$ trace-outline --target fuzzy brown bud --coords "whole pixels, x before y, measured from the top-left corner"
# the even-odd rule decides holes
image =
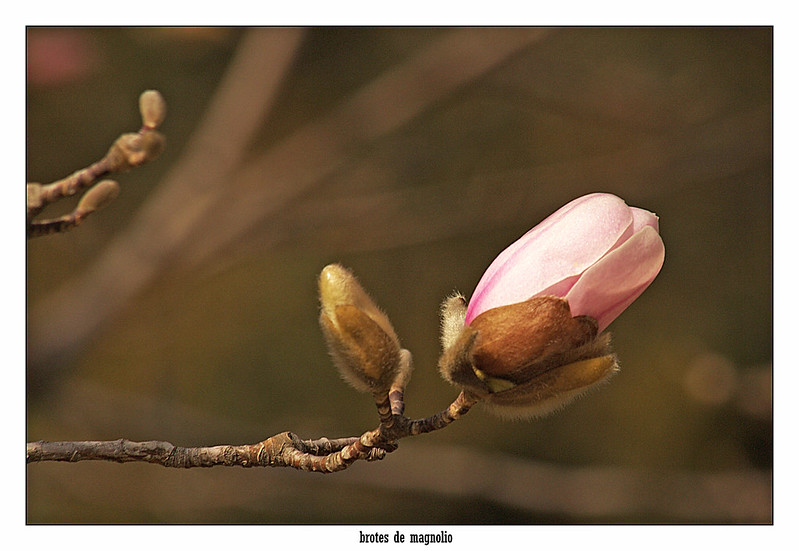
[[[320,324],[336,367],[343,378],[359,391],[377,393],[387,393],[393,381],[401,374],[403,369],[409,369],[409,361],[403,356],[397,336],[387,317],[376,305],[350,272],[338,264],[333,264],[324,268],[319,279],[319,286],[321,309]]]
[[[463,327],[451,346],[445,348],[440,361],[440,370],[445,378],[473,392],[500,415],[511,417],[527,417],[545,414],[566,403],[593,385],[606,379],[618,369],[615,355],[611,351],[608,335],[597,336],[596,320],[587,316],[572,317],[566,300],[557,297],[545,296],[487,310]]]
[[[140,95],[139,101],[139,105],[143,126],[148,129],[155,129],[162,123],[166,115],[166,103],[162,95],[157,90],[147,90]]]

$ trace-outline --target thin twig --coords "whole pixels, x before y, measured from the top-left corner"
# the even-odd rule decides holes
[[[102,177],[111,173],[126,171],[153,160],[159,156],[164,146],[164,138],[156,129],[165,114],[166,105],[158,91],[146,91],[140,97],[140,110],[142,111],[143,123],[138,132],[122,134],[112,145],[103,158],[87,167],[79,170],[64,178],[50,184],[28,183],[26,196],[26,230],[27,238],[32,238],[68,230],[80,224],[85,217],[96,209],[83,209],[80,204],[73,212],[56,219],[40,220],[33,219],[48,205],[86,190],[85,198],[95,190],[95,199],[101,199],[95,185]],[[112,201],[116,194],[105,193],[101,200],[104,205]]]
[[[78,226],[85,218],[90,213],[83,211],[77,210],[57,218],[34,221],[28,228],[26,237],[30,238],[38,237],[54,233],[61,233]]]
[[[467,413],[473,405],[480,399],[465,390],[460,393],[456,399],[448,408],[433,416],[424,419],[413,421],[409,424],[408,431],[410,435],[422,434],[443,428],[447,426]]]
[[[102,159],[83,169],[77,171],[63,179],[41,187],[38,205],[28,205],[28,216],[34,215],[40,211],[43,207],[64,197],[71,196],[82,190],[87,188],[104,176],[111,172],[107,155]]]

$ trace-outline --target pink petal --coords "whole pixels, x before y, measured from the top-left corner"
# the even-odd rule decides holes
[[[467,324],[479,314],[491,308],[523,301],[545,291],[563,297],[577,280],[580,274],[598,261],[609,252],[631,237],[633,233],[634,213],[621,199],[611,194],[596,193],[581,197],[564,206],[528,232],[499,255],[490,266],[478,284],[469,303],[465,320]]]
[[[597,320],[600,332],[604,329],[639,296],[654,279],[661,269],[665,255],[664,244],[657,231],[650,225],[646,225],[640,231],[585,272],[565,297],[568,301],[573,315],[589,315]]]
[[[654,213],[635,207],[629,207],[633,214],[633,228],[634,232],[637,232],[644,227],[647,226],[653,227],[657,231],[659,231],[659,219]]]

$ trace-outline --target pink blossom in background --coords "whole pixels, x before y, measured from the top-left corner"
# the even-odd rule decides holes
[[[90,74],[98,66],[98,59],[91,40],[87,32],[79,29],[65,29],[29,29],[26,43],[27,79],[28,85],[39,86],[56,85],[76,81]]]
[[[629,206],[617,196],[605,193],[594,193],[574,200],[551,215],[502,252],[489,267],[478,284],[469,303],[465,320],[467,324],[484,311],[497,307],[521,302],[533,297],[551,295],[568,299],[572,316],[587,315],[596,319],[601,332],[646,289],[660,271],[664,260],[665,248],[658,232],[658,216],[645,210]]]

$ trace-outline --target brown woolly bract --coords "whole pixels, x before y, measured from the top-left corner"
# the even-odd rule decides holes
[[[533,377],[527,381],[504,391],[492,393],[482,401],[490,411],[504,418],[527,418],[543,416],[558,410],[588,391],[606,381],[619,370],[617,358],[613,353],[600,356],[593,355],[609,350],[610,335],[605,334],[595,341],[574,351],[574,355],[579,357],[585,355],[589,357],[555,366]]]
[[[441,316],[441,340],[442,348],[445,350],[452,346],[457,340],[464,326],[467,307],[467,302],[464,296],[459,293],[454,293],[442,303],[440,312]]]
[[[489,310],[474,319],[470,325],[463,325],[456,339],[444,350],[439,363],[440,372],[448,380],[478,395],[490,410],[504,417],[532,417],[544,415],[564,405],[593,386],[607,379],[618,370],[617,360],[610,347],[610,335],[597,336],[596,321],[586,316],[572,317],[567,302],[560,297],[534,297],[526,301]],[[445,316],[451,309],[446,304],[442,312]]]
[[[388,318],[377,306],[350,271],[338,264],[330,264],[323,269],[319,278],[319,291],[321,308],[320,323],[332,357],[341,376],[357,390],[376,394],[388,392],[394,379],[398,376],[403,365],[410,365],[410,361],[403,361],[399,340]]]
[[[400,362],[400,349],[396,342],[371,318],[355,306],[349,305],[342,305],[334,307],[336,323],[323,311],[320,315],[320,323],[335,365],[341,376],[357,390],[365,392],[374,392],[387,391],[398,373]]]

